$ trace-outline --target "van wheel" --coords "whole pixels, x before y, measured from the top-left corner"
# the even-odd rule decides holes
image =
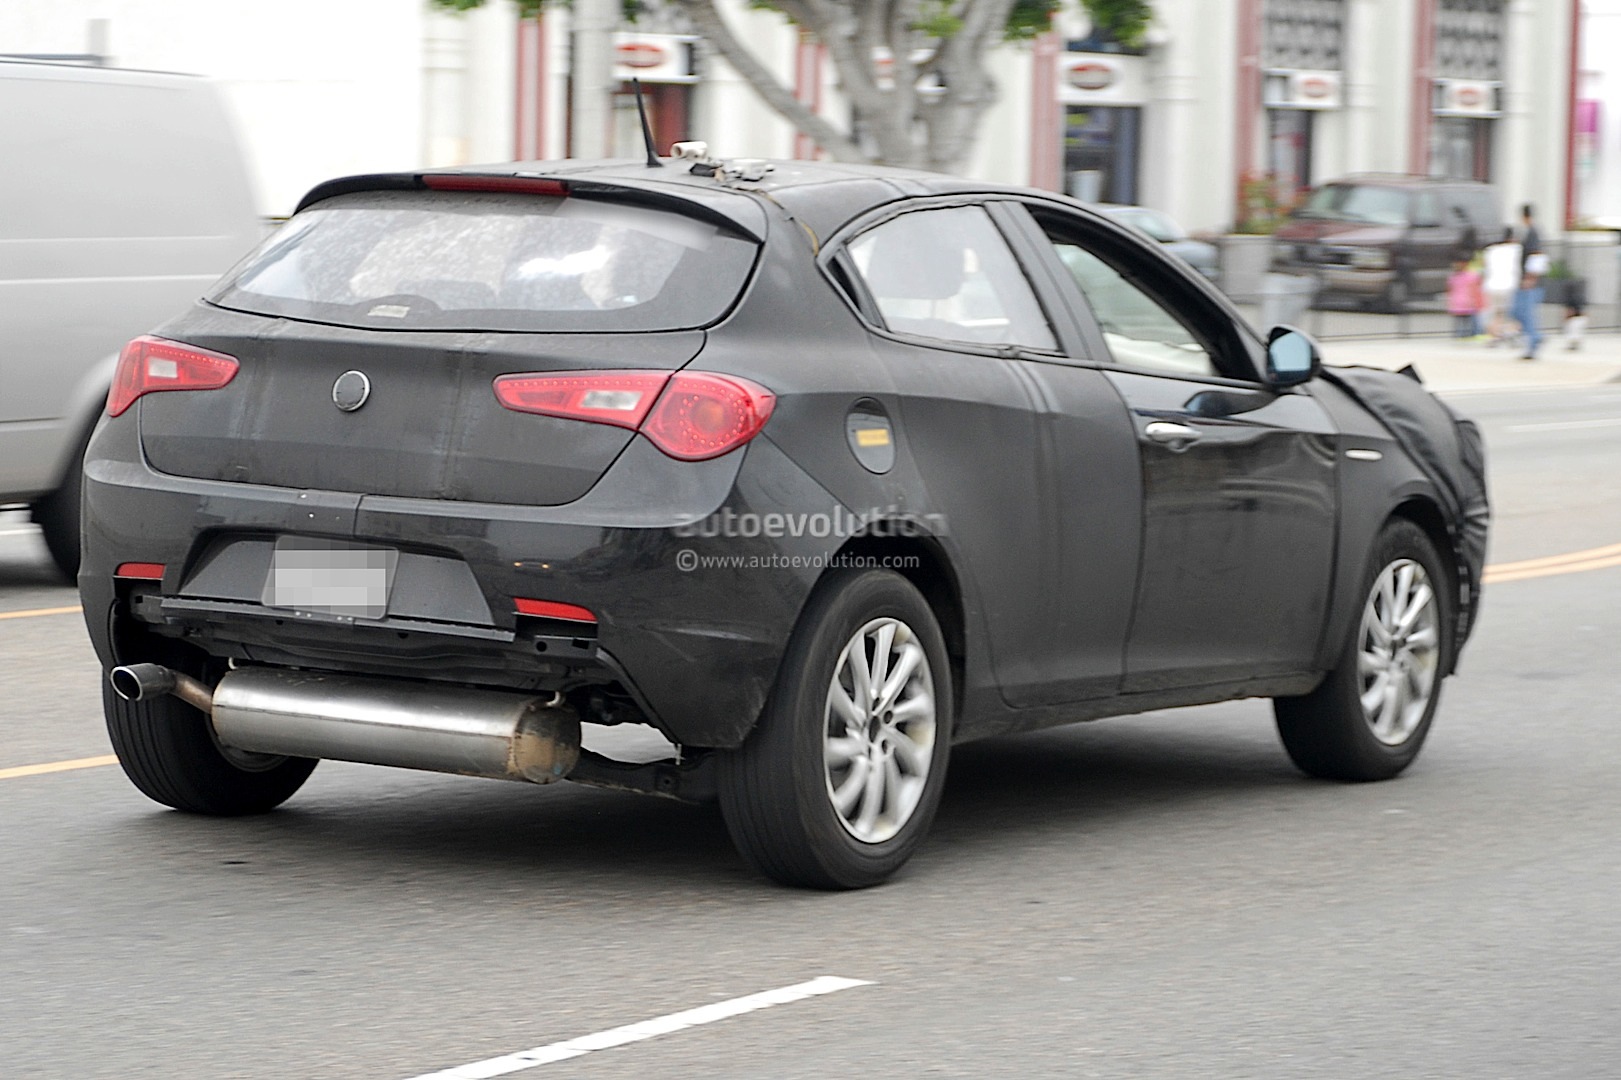
[[[217,816],[241,816],[266,812],[281,804],[301,787],[318,763],[314,760],[249,753],[222,747],[214,736],[211,721],[201,712],[172,696],[126,702],[103,680],[104,713],[113,748],[127,776],[139,790],[153,800],[182,811]]]
[[[59,569],[70,581],[76,579],[80,563],[81,535],[81,502],[83,482],[83,459],[88,446],[90,432],[86,431],[77,444],[66,475],[58,489],[41,498],[31,509],[32,520],[40,526],[49,553]]]
[[[1401,773],[1418,755],[1433,720],[1452,643],[1455,603],[1449,577],[1429,537],[1415,523],[1399,518],[1388,522],[1375,541],[1363,587],[1364,607],[1342,650],[1336,667],[1312,693],[1273,701],[1277,728],[1288,755],[1301,770],[1313,776],[1349,781],[1385,780]]]
[[[754,731],[740,749],[721,755],[717,777],[721,812],[735,844],[752,867],[784,884],[830,889],[864,888],[887,880],[907,861],[925,836],[939,804],[949,752],[954,705],[950,669],[941,631],[925,599],[909,581],[892,571],[835,571],[819,585],[790,641],[776,685]]]

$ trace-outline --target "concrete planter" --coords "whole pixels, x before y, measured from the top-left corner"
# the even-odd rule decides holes
[[[1273,238],[1268,235],[1227,234],[1220,237],[1218,243],[1220,250],[1220,287],[1237,302],[1254,302],[1261,296],[1265,275],[1269,272],[1272,258]]]
[[[1611,231],[1579,231],[1565,234],[1551,253],[1555,258],[1562,259],[1568,268],[1570,277],[1586,279],[1586,303],[1610,305],[1621,302],[1621,234]]]

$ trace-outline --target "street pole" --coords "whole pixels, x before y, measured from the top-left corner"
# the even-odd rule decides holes
[[[571,156],[577,158],[605,158],[611,156],[610,135],[613,86],[613,34],[619,20],[621,0],[574,0],[572,11],[573,17],[571,131]]]

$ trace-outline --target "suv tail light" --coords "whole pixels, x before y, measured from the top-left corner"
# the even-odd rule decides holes
[[[107,413],[113,417],[119,416],[144,394],[161,391],[218,389],[228,384],[239,370],[239,362],[230,356],[150,336],[141,336],[130,341],[122,350],[107,401]]]
[[[693,462],[718,457],[748,442],[762,429],[774,408],[775,396],[763,387],[740,377],[702,372],[599,371],[593,372],[515,374],[498,377],[493,384],[496,397],[503,406],[515,411],[615,425],[642,433],[668,456]]]

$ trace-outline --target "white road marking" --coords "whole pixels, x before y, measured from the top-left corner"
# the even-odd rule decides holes
[[[1621,418],[1605,418],[1599,419],[1566,421],[1516,425],[1509,426],[1507,430],[1517,432],[1563,430],[1621,426]]]
[[[766,1008],[866,985],[873,985],[870,981],[829,976],[825,976],[803,983],[728,1000],[499,1057],[487,1059],[416,1077],[410,1080],[484,1080],[610,1048],[669,1034]]]

